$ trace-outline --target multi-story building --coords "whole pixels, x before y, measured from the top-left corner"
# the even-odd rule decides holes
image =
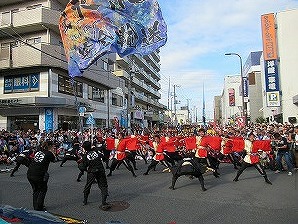
[[[249,121],[255,123],[259,118],[263,118],[263,103],[262,98],[263,100],[262,78],[260,63],[260,59],[262,54],[262,51],[258,51],[254,52],[251,52],[246,60],[246,61],[243,67],[243,76],[248,78],[248,101],[247,105],[248,109],[248,113]]]
[[[136,125],[142,127],[151,127],[162,122],[162,118],[163,113],[166,109],[165,106],[158,102],[162,95],[159,92],[161,86],[159,82],[161,78],[159,73],[160,71],[160,61],[159,50],[154,52],[149,55],[143,57],[135,55],[130,56],[122,58],[116,56],[116,63],[114,69],[114,74],[119,77],[123,78],[125,81],[125,91],[128,106],[128,110],[130,113],[128,118],[131,122],[131,126]]]
[[[296,42],[298,38],[297,21],[298,23],[298,9],[293,9],[270,14],[262,15],[263,48],[262,64],[263,87],[266,94],[264,98],[264,117],[269,118],[274,117],[274,120],[278,122],[289,122],[297,125],[298,109],[298,94],[297,85],[298,79],[297,72],[298,50]]]
[[[214,122],[217,124],[221,124],[222,118],[222,113],[221,100],[221,96],[214,96]]]
[[[82,77],[76,77],[72,83],[68,75],[66,60],[58,26],[59,17],[69,0],[37,0],[33,1],[9,0],[2,0],[0,6],[0,128],[11,130],[20,129],[29,129],[54,130],[58,128],[70,129],[83,128],[89,112],[93,115],[97,127],[110,127],[116,123],[127,126],[129,118],[134,123],[146,126],[159,122],[164,106],[157,101],[160,99],[159,86],[160,77],[159,50],[145,57],[132,56],[121,58],[114,54],[110,54],[100,59],[86,71]],[[80,116],[83,110],[87,110],[84,117]]]
[[[236,118],[242,116],[242,99],[240,94],[241,92],[241,76],[239,75],[229,75],[224,78],[224,87],[223,92],[221,98],[221,108],[222,118],[221,122],[223,125],[228,124],[234,124],[236,120]]]

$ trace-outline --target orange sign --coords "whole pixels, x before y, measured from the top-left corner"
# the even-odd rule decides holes
[[[277,59],[277,45],[276,40],[275,21],[274,14],[272,13],[270,14],[266,14],[261,16],[262,36],[263,44],[263,48],[264,60],[270,60]]]

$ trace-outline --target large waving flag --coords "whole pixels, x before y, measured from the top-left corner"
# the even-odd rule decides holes
[[[69,74],[71,77],[82,75],[83,71],[99,58],[107,53],[116,52],[121,57],[133,54],[148,55],[165,44],[167,39],[167,28],[160,9],[157,0],[70,0],[60,18],[59,27],[68,63]]]

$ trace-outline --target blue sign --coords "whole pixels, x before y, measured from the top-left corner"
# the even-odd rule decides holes
[[[30,89],[31,91],[35,90],[39,90],[39,74],[32,74],[28,77],[30,77]]]
[[[92,114],[90,114],[86,121],[86,124],[89,125],[95,125],[95,120]]]
[[[26,92],[35,91],[39,90],[39,74],[29,74],[27,75],[23,75],[4,77],[4,93],[21,92]]]
[[[45,111],[45,128],[46,132],[54,131],[53,130],[54,117],[53,114],[53,108],[46,108]]]
[[[244,91],[243,95],[244,97],[248,97],[248,81],[247,77],[243,77],[243,93]]]
[[[80,106],[79,109],[79,113],[85,113],[86,111],[86,107],[82,106]]]
[[[265,61],[265,76],[266,92],[270,92],[279,91],[279,77],[278,73],[277,60],[273,59],[275,60],[271,60]]]

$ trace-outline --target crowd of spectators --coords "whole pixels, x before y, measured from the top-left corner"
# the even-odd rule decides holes
[[[43,141],[49,139],[55,143],[57,148],[64,144],[71,143],[75,137],[78,137],[81,143],[86,140],[90,140],[92,136],[97,136],[99,132],[102,137],[115,137],[120,132],[126,136],[133,133],[136,134],[153,136],[157,134],[161,135],[166,135],[170,132],[172,136],[186,136],[196,134],[197,132],[202,126],[188,125],[172,127],[165,126],[161,127],[155,126],[150,129],[137,127],[130,131],[124,128],[113,128],[107,129],[94,128],[92,134],[90,128],[82,132],[76,131],[57,130],[53,132],[49,132],[38,130],[35,131],[31,130],[23,131],[25,130],[18,130],[10,132],[6,130],[0,131],[0,164],[11,165],[17,154],[22,152],[26,148],[30,148],[34,151],[41,145]],[[274,137],[277,132],[286,142],[287,148],[291,154],[291,161],[295,166],[295,153],[298,149],[298,126],[289,123],[279,124],[251,124],[245,127],[209,125],[203,126],[205,128],[207,135],[224,136],[239,136],[246,138],[248,133],[253,132],[258,140],[263,140],[270,139],[277,141]],[[274,148],[277,145],[273,145]]]

